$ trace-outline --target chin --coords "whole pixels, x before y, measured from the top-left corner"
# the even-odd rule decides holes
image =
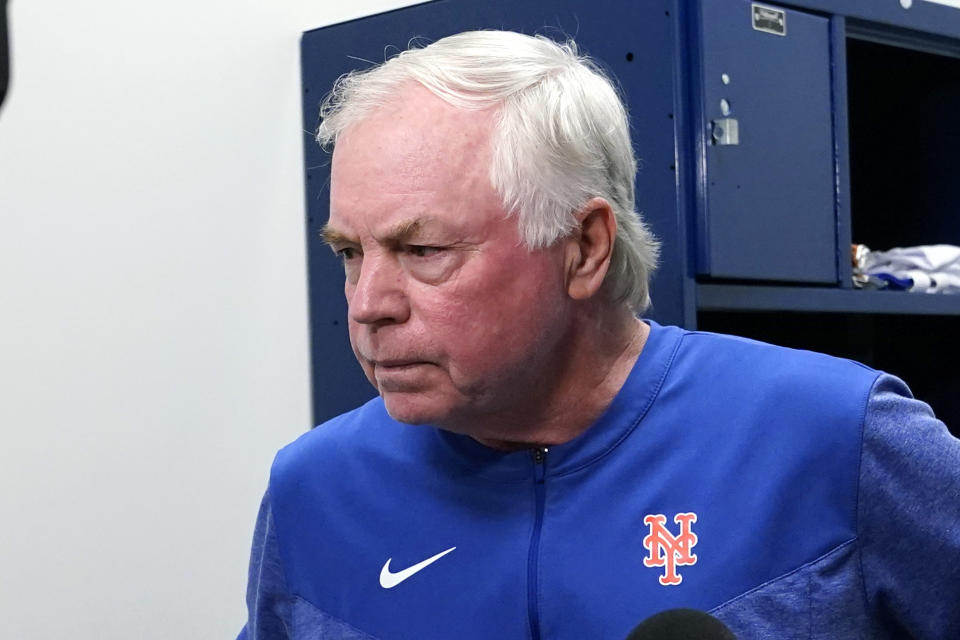
[[[422,397],[409,397],[416,394],[388,392],[381,394],[388,414],[395,420],[399,422],[414,425],[422,425],[426,424],[435,425],[441,424],[448,415],[450,411],[445,411],[434,403],[428,402]]]

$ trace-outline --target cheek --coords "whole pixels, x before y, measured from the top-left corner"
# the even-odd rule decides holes
[[[563,308],[562,288],[550,274],[528,273],[512,280],[504,279],[488,281],[487,286],[463,287],[460,294],[435,303],[425,327],[433,338],[444,346],[453,366],[460,369],[474,368],[478,372],[489,369],[496,363],[508,360],[522,360],[550,340],[550,329],[559,327]]]
[[[358,324],[348,319],[347,321],[349,338],[350,344],[355,357],[369,379],[372,375],[372,370],[366,361],[361,356],[359,348],[359,342],[358,338],[363,328]]]

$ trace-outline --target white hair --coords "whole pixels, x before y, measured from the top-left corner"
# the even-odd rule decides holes
[[[498,117],[492,137],[493,155],[489,176],[507,211],[516,218],[525,246],[531,250],[549,246],[572,231],[577,223],[575,215],[592,198],[601,197],[610,202],[618,227],[605,287],[613,301],[626,303],[634,312],[643,312],[649,306],[649,279],[656,266],[660,246],[634,209],[634,183],[636,168],[625,107],[612,82],[591,59],[579,53],[572,39],[562,44],[544,37],[501,31],[473,31],[446,37],[423,48],[408,49],[379,66],[341,76],[322,104],[317,140],[329,147],[345,129],[395,98],[398,88],[412,79],[457,108],[480,109],[499,106]]]

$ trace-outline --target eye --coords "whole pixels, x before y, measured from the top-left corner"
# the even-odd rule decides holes
[[[359,251],[353,247],[343,247],[345,248],[335,249],[335,254],[344,261],[351,260],[359,255]]]
[[[408,253],[416,257],[421,258],[430,257],[439,253],[444,249],[442,247],[438,247],[418,245],[408,245],[407,249]]]

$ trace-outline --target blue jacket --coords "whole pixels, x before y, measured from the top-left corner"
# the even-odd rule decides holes
[[[688,607],[712,612],[742,638],[959,638],[960,630],[960,443],[899,380],[850,361],[723,336],[651,324],[651,336],[627,381],[604,415],[581,437],[546,451],[499,453],[455,433],[392,421],[379,398],[302,436],[278,454],[257,524],[247,597],[250,616],[240,638],[519,639],[624,638],[641,619],[667,608]]]

